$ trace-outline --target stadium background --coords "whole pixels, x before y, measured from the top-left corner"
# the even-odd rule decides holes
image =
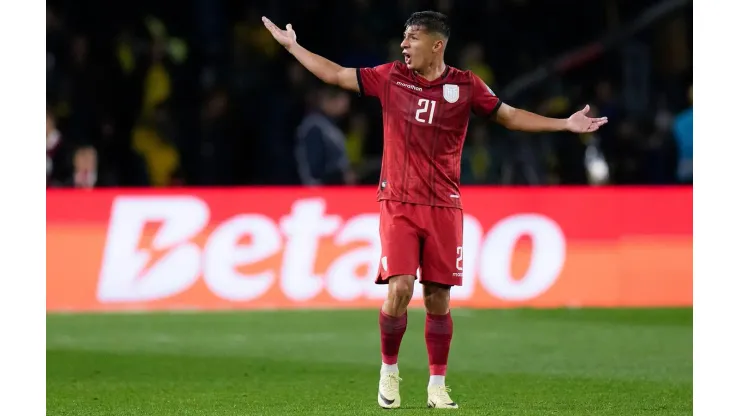
[[[429,8],[449,13],[453,23],[447,63],[479,74],[506,103],[553,116],[565,116],[589,103],[595,114],[608,116],[611,122],[594,135],[512,133],[473,117],[463,152],[463,194],[466,199],[465,287],[452,294],[458,310],[451,359],[457,397],[474,414],[691,414],[692,218],[692,12],[689,0],[652,0],[328,1],[64,1],[47,1],[47,414],[337,414],[372,414],[377,365],[377,308],[383,295],[369,281],[377,265],[377,214],[374,191],[382,148],[380,106],[370,99],[323,94],[322,86],[274,42],[258,18],[265,14],[278,24],[292,23],[302,45],[345,66],[368,66],[399,58],[402,24],[411,12]],[[318,181],[330,186],[308,186],[295,153],[298,125],[317,108],[337,110],[334,121],[346,137],[341,155],[351,166],[340,174],[326,172]],[[426,376],[418,309],[413,311],[401,355],[411,403]],[[346,391],[344,401],[331,399],[338,388]],[[106,314],[102,311],[138,311],[142,314]],[[180,314],[189,310],[231,312]]]
[[[188,1],[184,2],[150,1],[117,2],[55,1],[47,2],[47,104],[68,150],[54,155],[51,183],[72,183],[73,151],[81,146],[93,146],[97,152],[97,186],[300,184],[294,153],[296,129],[309,108],[319,83],[277,45],[258,19],[264,13],[283,25],[292,22],[303,45],[346,66],[370,66],[399,58],[403,23],[411,11],[431,7],[450,12],[453,34],[447,54],[448,63],[478,73],[505,102],[553,116],[564,116],[590,102],[594,113],[610,117],[610,123],[596,138],[567,135],[525,135],[511,133],[475,118],[469,127],[463,179],[466,183],[497,184],[587,184],[584,158],[588,143],[598,145],[611,169],[611,182],[617,184],[669,184],[690,180],[690,176],[677,177],[677,161],[691,157],[691,146],[673,132],[675,119],[691,107],[691,2],[646,0],[642,1],[400,1],[389,7],[385,2],[355,1]],[[359,183],[376,184],[377,161],[382,149],[379,106],[374,100],[352,97],[350,109],[336,121],[346,135],[348,156]],[[563,57],[546,80],[520,89],[522,77],[529,79],[543,65]],[[659,7],[656,18],[649,18],[650,7]],[[642,30],[629,32],[636,23]]]

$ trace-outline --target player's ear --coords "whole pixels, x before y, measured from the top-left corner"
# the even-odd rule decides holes
[[[441,52],[444,48],[444,40],[439,38],[437,40],[436,38],[433,44],[433,51],[436,52]]]

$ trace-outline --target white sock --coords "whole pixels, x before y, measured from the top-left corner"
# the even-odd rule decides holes
[[[398,365],[396,364],[390,364],[382,363],[381,370],[381,374],[397,373],[399,372]]]
[[[437,385],[445,385],[445,376],[441,375],[431,375],[429,381],[429,387]]]

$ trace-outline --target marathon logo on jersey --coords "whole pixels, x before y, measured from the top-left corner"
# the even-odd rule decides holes
[[[404,87],[410,89],[420,92],[422,91],[422,88],[417,86],[416,86],[401,82],[402,81],[398,81],[397,80],[396,85]]]
[[[443,96],[446,101],[450,103],[454,103],[458,101],[459,97],[459,86],[451,84],[444,84],[443,87]]]

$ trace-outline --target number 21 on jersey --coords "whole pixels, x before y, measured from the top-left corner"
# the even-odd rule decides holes
[[[422,123],[426,123],[431,124],[433,119],[436,106],[436,101],[422,98],[418,99],[418,108],[415,115],[416,120]]]

